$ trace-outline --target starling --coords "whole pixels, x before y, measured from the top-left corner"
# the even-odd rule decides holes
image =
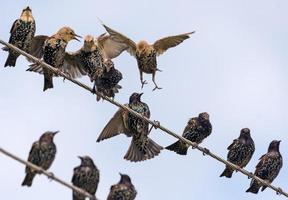
[[[182,136],[187,139],[198,144],[199,144],[212,133],[212,126],[209,119],[209,114],[205,112],[204,113],[200,113],[198,117],[191,118],[188,122],[183,132]],[[189,147],[190,146],[180,140],[165,148],[167,149],[175,152],[178,154],[182,155],[186,155]]]
[[[79,156],[80,160],[81,158],[81,163],[79,167],[74,168],[74,173],[72,179],[72,181],[73,185],[83,189],[92,195],[95,195],[99,182],[99,171],[97,167],[95,165],[93,161],[89,156],[85,156],[81,157]],[[85,196],[74,191],[73,192],[73,200],[85,200]]]
[[[254,173],[254,175],[268,182],[268,183],[272,183],[279,173],[281,168],[282,168],[283,162],[282,157],[279,151],[280,141],[274,140],[270,143],[268,150],[268,152],[262,156],[259,160],[260,160],[256,167],[256,169]],[[256,194],[257,194],[260,188],[262,187],[261,191],[263,191],[268,187],[266,186],[261,184],[261,183],[254,179],[252,179],[250,184],[250,188],[247,189],[246,192],[250,192]]]
[[[160,55],[170,48],[174,47],[178,45],[190,37],[190,35],[196,31],[178,35],[166,37],[158,40],[152,45],[145,41],[141,41],[137,44],[133,41],[127,37],[103,24],[102,24],[106,30],[110,35],[110,40],[114,41],[110,43],[110,48],[111,56],[109,57],[117,56],[124,50],[128,51],[130,54],[136,58],[140,75],[140,80],[143,88],[144,84],[147,84],[147,82],[143,80],[143,72],[148,74],[152,74],[152,80],[155,86],[156,87],[152,90],[161,89],[156,83],[155,80],[156,71],[162,71],[157,68],[157,61],[156,57]]]
[[[36,36],[33,40],[33,46],[31,49],[31,54],[39,58],[43,56],[43,58],[44,62],[50,65],[55,68],[62,69],[64,62],[65,54],[65,50],[67,45],[69,41],[74,39],[78,41],[80,41],[76,38],[81,36],[75,34],[75,32],[69,27],[62,27],[57,33],[50,37],[46,36]],[[47,69],[43,68],[44,78],[44,86],[43,91],[44,91],[50,88],[53,88],[53,72],[52,72]],[[39,64],[35,63],[37,64],[30,65],[32,66],[26,71],[35,71],[34,67],[35,68],[39,68]]]
[[[239,137],[233,141],[233,143],[227,148],[229,151],[227,156],[227,160],[232,163],[242,168],[244,168],[249,162],[250,161],[255,150],[255,147],[253,139],[251,138],[250,131],[248,128],[243,128],[245,129],[242,129]],[[226,176],[227,178],[231,178],[233,173],[234,169],[228,166],[227,165],[225,169],[223,172],[219,177]]]
[[[116,184],[111,186],[109,195],[108,196],[107,200],[133,200],[136,198],[137,192],[134,186],[131,181],[130,177],[129,176],[124,174],[120,174],[121,176],[121,177],[120,181]]]
[[[103,67],[101,68],[96,69],[91,78],[95,81],[94,84],[93,90],[101,93],[106,96],[114,98],[116,92],[117,94],[122,87],[118,84],[121,79],[122,81],[122,73],[114,67],[114,62],[110,59],[105,59],[104,64],[103,62]],[[99,101],[101,96],[97,96],[97,101]]]
[[[35,21],[33,17],[31,9],[28,7],[24,9],[23,9],[22,13],[19,19],[18,19],[14,22],[10,31],[10,36],[9,43],[13,45],[26,52],[30,50],[31,43],[35,33],[36,28]],[[11,66],[15,66],[17,58],[18,58],[20,54],[4,46],[3,50],[8,51],[9,51],[9,54],[5,64],[4,67]]]
[[[124,158],[133,162],[141,161],[152,158],[160,153],[163,148],[152,140],[153,139],[148,138],[149,130],[149,124],[145,121],[143,119],[139,118],[120,108],[113,117],[108,123],[103,130],[97,140],[98,143],[102,140],[110,138],[119,134],[123,133],[127,136],[132,138],[131,144]],[[137,94],[139,93],[133,93],[130,97],[129,102],[126,106],[146,117],[150,119],[150,111],[148,105],[145,103],[141,102],[141,96],[143,93]]]
[[[29,154],[28,161],[44,169],[45,170],[49,169],[53,162],[55,158],[56,152],[56,146],[53,141],[54,136],[60,131],[53,132],[49,131],[43,134],[38,141],[34,142],[31,149]],[[24,180],[22,184],[22,186],[26,186],[30,187],[32,184],[34,178],[37,173],[37,171],[27,166],[26,169],[26,175]]]

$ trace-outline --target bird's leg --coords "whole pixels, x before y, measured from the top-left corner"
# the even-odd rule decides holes
[[[141,89],[143,89],[144,85],[148,83],[147,82],[145,79],[143,82],[143,74],[142,70],[139,69],[140,74],[140,78],[141,84],[142,84]]]
[[[155,79],[156,71],[152,73],[152,80],[155,86],[153,90],[151,91],[155,91],[157,89],[162,89],[160,86],[159,88],[155,81]]]
[[[204,148],[203,155],[203,156],[207,156],[205,155],[209,154],[210,150],[206,148]]]
[[[96,92],[96,84],[95,81],[92,89],[92,93],[95,94]]]
[[[156,129],[160,127],[160,122],[155,120],[154,119],[154,123],[150,128],[148,134],[149,132],[149,135],[153,128],[155,128]]]
[[[277,195],[281,195],[283,192],[283,190],[279,187],[278,189],[277,187],[277,192],[276,193]]]

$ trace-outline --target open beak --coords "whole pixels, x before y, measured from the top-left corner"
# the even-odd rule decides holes
[[[54,133],[53,131],[53,136],[54,136],[60,131],[55,131]]]
[[[74,34],[73,40],[74,39],[80,42],[81,41],[77,38],[82,38],[80,35]]]

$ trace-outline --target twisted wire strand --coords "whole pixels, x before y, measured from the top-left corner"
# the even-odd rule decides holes
[[[194,142],[192,142],[161,125],[155,121],[149,119],[135,111],[129,108],[106,96],[99,92],[95,91],[96,94],[112,104],[113,104],[127,111],[135,116],[140,118],[152,125],[153,127],[157,128],[178,139],[192,147],[194,149],[201,151],[203,155],[207,155],[228,166],[235,170],[240,172],[248,177],[256,180],[261,183],[261,184],[270,188],[276,192],[276,194],[281,194],[288,198],[288,193],[284,191],[279,187],[277,187],[262,179],[256,176],[252,173],[230,162],[215,154],[208,149],[201,146]],[[70,77],[66,74],[56,68],[49,65],[43,61],[8,43],[0,39],[0,43],[4,45],[22,55],[28,58],[34,62],[37,63],[43,67],[50,70],[54,73],[58,75],[63,77],[68,80],[89,91],[94,95],[92,88]]]

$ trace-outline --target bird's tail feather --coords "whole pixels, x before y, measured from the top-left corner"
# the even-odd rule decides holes
[[[18,57],[19,56],[12,53],[9,53],[8,57],[5,63],[4,67],[10,66],[13,67],[16,65],[16,61]]]
[[[47,90],[48,89],[53,88],[53,82],[52,78],[54,77],[50,76],[45,76],[44,74],[44,86],[43,91]]]
[[[226,176],[224,177],[231,178],[234,170],[232,169],[227,166],[226,166],[225,170],[223,172],[220,176],[221,177]]]
[[[134,141],[134,138],[133,138],[130,146],[125,156],[124,155],[124,159],[129,160],[133,162],[143,161],[149,159],[150,159],[158,155],[163,148],[151,139],[149,138],[148,137],[146,142],[147,142],[145,146],[145,151],[141,150],[137,144],[138,143]]]
[[[246,191],[246,192],[250,192],[256,194],[257,194],[261,186],[261,185],[258,184],[257,181],[252,180],[252,182],[250,186]]]
[[[22,181],[22,186],[26,186],[30,187],[32,184],[34,178],[36,174],[34,173],[27,173],[25,177],[23,183]]]
[[[73,193],[73,200],[85,200],[85,196],[82,195],[78,193],[74,192]]]
[[[167,150],[173,151],[180,155],[187,155],[188,147],[188,146],[179,140],[179,141],[176,142],[166,147]]]

